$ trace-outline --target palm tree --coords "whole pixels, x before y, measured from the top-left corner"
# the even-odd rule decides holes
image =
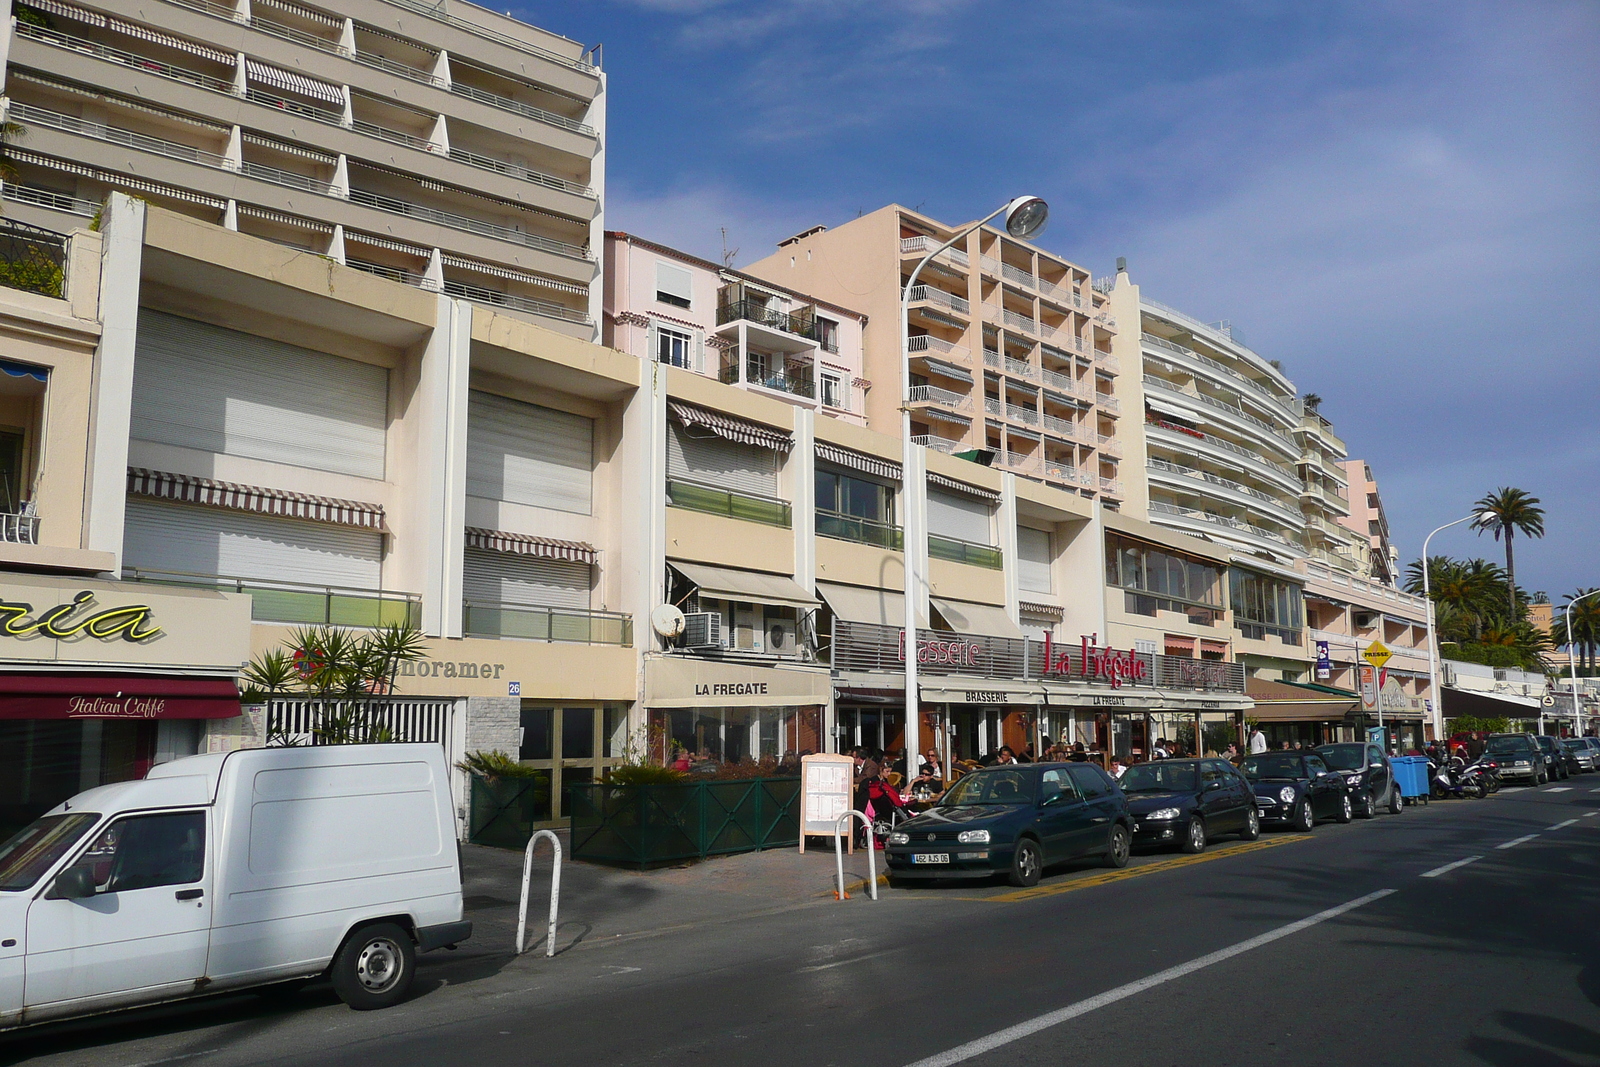
[[[1513,539],[1515,533],[1520,532],[1526,537],[1540,538],[1544,536],[1544,510],[1537,506],[1541,501],[1523,490],[1511,487],[1502,487],[1480,499],[1474,506],[1479,515],[1472,525],[1478,532],[1491,531],[1496,540],[1504,539],[1506,559],[1507,593],[1510,612],[1513,619],[1520,618],[1515,585]]]
[[[1568,603],[1561,614],[1554,619],[1551,631],[1553,643],[1566,646],[1568,637],[1567,616],[1569,611],[1571,624],[1569,654],[1575,657],[1578,670],[1590,675],[1595,670],[1597,647],[1600,647],[1600,597],[1593,597],[1574,604],[1580,598],[1596,590],[1580,587],[1568,596]]]

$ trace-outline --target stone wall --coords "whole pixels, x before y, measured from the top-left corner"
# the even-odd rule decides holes
[[[471,697],[467,699],[466,753],[499,749],[515,759],[519,753],[521,729],[520,714],[521,700],[514,697]]]

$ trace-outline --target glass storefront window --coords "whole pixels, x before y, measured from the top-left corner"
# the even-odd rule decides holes
[[[821,715],[819,707],[806,707],[716,708],[663,709],[651,712],[652,746],[658,735],[665,750],[664,759],[670,761],[679,752],[687,752],[693,761],[735,763],[759,759],[784,759],[821,751]]]
[[[1301,586],[1256,572],[1235,568],[1230,573],[1230,599],[1236,626],[1247,637],[1258,639],[1270,633],[1289,643],[1296,644],[1300,642],[1303,622],[1303,603]]]
[[[518,758],[537,770],[535,823],[542,824],[563,820],[567,815],[567,786],[596,780],[628,753],[628,707],[623,704],[568,704],[554,705],[525,701],[520,710],[522,737]]]
[[[530,707],[525,705],[521,710],[522,741],[518,758],[524,761],[543,761],[552,759],[552,709],[547,707]]]
[[[591,707],[570,707],[563,709],[562,752],[562,759],[592,759],[595,751],[595,731],[593,727],[594,711]]]

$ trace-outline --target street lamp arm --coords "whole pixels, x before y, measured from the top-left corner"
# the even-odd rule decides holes
[[[1570,681],[1574,715],[1574,728],[1582,734],[1581,707],[1578,692],[1576,668],[1576,656],[1574,652],[1571,624],[1572,607],[1578,602],[1592,596],[1600,595],[1600,588],[1588,592],[1569,600],[1564,613],[1564,617],[1567,639],[1567,652],[1569,660]]]
[[[1434,723],[1436,740],[1442,740],[1443,730],[1443,698],[1439,678],[1439,660],[1437,649],[1435,608],[1431,596],[1431,571],[1429,563],[1428,547],[1432,537],[1449,528],[1480,518],[1481,513],[1477,512],[1445,524],[1433,530],[1424,539],[1421,563],[1427,625],[1430,684],[1430,694],[1434,703]]]

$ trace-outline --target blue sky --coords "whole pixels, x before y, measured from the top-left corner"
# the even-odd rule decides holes
[[[957,0],[576,0],[516,9],[518,16],[586,43],[602,42],[609,84],[608,224],[716,259],[724,226],[742,264],[765,256],[782,236],[897,201],[951,221],[972,218],[1024,190],[1047,198],[1053,218],[1041,244],[1101,274],[1122,254],[1145,293],[1205,320],[1229,319],[1258,352],[1281,361],[1303,391],[1316,392],[1353,453],[1372,462],[1404,558],[1414,558],[1428,529],[1467,513],[1473,499],[1509,483],[1543,498],[1549,537],[1518,548],[1519,584],[1554,596],[1600,581],[1600,10],[1595,3],[1174,2],[1022,3]],[[1498,555],[1499,545],[1456,529],[1434,540],[1436,553]]]

